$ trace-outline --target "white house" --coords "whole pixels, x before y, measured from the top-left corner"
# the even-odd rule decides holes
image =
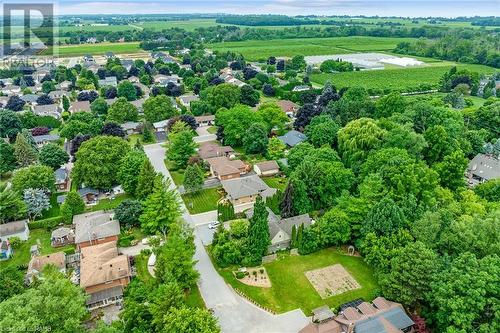
[[[29,236],[28,220],[19,220],[21,221],[16,221],[3,224],[0,224],[0,240],[4,241],[9,239],[13,237],[17,237],[24,241],[28,240]]]

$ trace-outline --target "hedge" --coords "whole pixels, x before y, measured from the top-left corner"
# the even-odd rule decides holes
[[[58,225],[64,222],[62,216],[55,216],[57,217],[53,217],[45,219],[32,222],[29,223],[29,228],[32,229],[40,229],[44,228],[45,229],[50,230],[54,228]]]

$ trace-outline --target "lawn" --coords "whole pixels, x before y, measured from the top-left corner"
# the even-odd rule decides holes
[[[253,40],[233,42],[224,42],[211,44],[207,46],[213,50],[226,51],[231,51],[240,53],[248,60],[256,61],[266,59],[270,56],[281,56],[292,57],[295,55],[302,55],[306,56],[319,55],[342,54],[358,52],[391,51],[401,42],[415,40],[411,38],[369,37],[354,36],[350,37],[314,38],[285,39],[275,40]]]
[[[200,293],[198,286],[195,284],[189,291],[185,293],[185,299],[186,303],[189,307],[202,308],[206,308],[205,302],[204,301]]]
[[[287,186],[288,182],[286,178],[278,177],[263,177],[262,180],[270,187],[278,189],[284,192]]]
[[[241,291],[258,303],[279,313],[286,312],[300,307],[307,315],[311,315],[311,310],[326,304],[332,308],[336,308],[343,303],[359,298],[370,301],[375,297],[378,286],[369,266],[365,264],[361,257],[354,257],[342,254],[336,249],[330,248],[305,256],[292,256],[288,254],[280,254],[278,260],[264,265],[266,269],[272,284],[272,288],[263,288],[248,286],[238,281],[231,272],[236,268],[217,269],[227,283]],[[340,263],[357,281],[361,285],[361,289],[351,290],[328,298],[322,299],[305,276],[305,272],[315,269],[329,266]]]
[[[217,203],[221,196],[219,192],[221,188],[212,188],[208,189],[203,189],[196,193],[183,194],[182,197],[187,208],[191,214],[197,214],[210,211],[217,209]]]
[[[50,203],[51,207],[47,210],[46,209],[43,213],[37,220],[40,220],[58,216],[60,215],[60,207],[58,203],[57,202],[57,198],[58,196],[66,194],[67,193],[52,193],[50,199]]]
[[[37,244],[37,240],[40,240],[41,248],[41,255],[73,249],[75,247],[72,245],[68,245],[63,247],[55,248],[51,247],[51,232],[44,229],[35,229],[30,231],[29,239],[25,242],[22,242],[18,249],[14,249],[14,256],[9,260],[4,261],[0,261],[0,267],[6,267],[12,265],[16,266],[26,264],[28,264],[30,257],[30,246]]]
[[[313,74],[311,78],[313,82],[323,85],[329,80],[338,88],[344,87],[361,86],[367,88],[375,89],[392,90],[417,88],[422,84],[430,85],[436,89],[440,79],[445,72],[449,71],[452,65],[447,64],[442,66],[438,63],[431,66],[415,68],[399,68],[380,70],[373,70],[348,72],[332,74]],[[493,73],[495,69],[487,66],[479,65],[465,64],[456,66],[459,69],[467,69],[481,73]]]
[[[135,265],[137,273],[137,278],[143,282],[146,283],[154,280],[155,278],[149,273],[148,268],[148,263],[149,255],[146,255],[141,253],[141,254],[135,257]]]
[[[110,210],[114,209],[122,202],[127,199],[132,199],[132,196],[131,196],[127,194],[118,194],[120,195],[116,195],[115,199],[102,199],[95,205],[91,206],[86,210],[93,211],[106,210]]]
[[[129,42],[125,43],[107,43],[85,44],[78,45],[62,46],[58,47],[56,51],[60,57],[64,57],[81,56],[86,54],[97,55],[102,55],[110,51],[116,54],[125,53],[134,53],[142,51],[139,47],[139,42]],[[45,50],[42,54],[51,54],[52,50],[50,49]]]

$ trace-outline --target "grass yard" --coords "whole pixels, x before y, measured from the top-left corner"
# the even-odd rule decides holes
[[[211,126],[206,130],[211,134],[216,134],[217,130],[217,127],[215,126]]]
[[[120,195],[116,195],[115,199],[101,199],[96,205],[92,206],[91,206],[86,210],[93,211],[106,210],[110,210],[114,209],[122,202],[127,199],[132,199],[132,196],[131,196],[127,194],[118,194]]]
[[[313,38],[285,39],[277,40],[253,40],[233,42],[224,42],[208,45],[208,47],[214,50],[225,51],[232,51],[240,53],[248,60],[254,61],[259,60],[266,59],[270,56],[281,56],[292,57],[295,55],[302,55],[306,56],[319,55],[342,54],[358,52],[391,51],[401,42],[415,40],[411,38],[370,37],[353,36],[351,37]]]
[[[126,43],[106,43],[86,44],[65,46],[61,46],[57,48],[58,55],[62,57],[81,56],[86,54],[97,55],[102,55],[110,51],[116,54],[125,53],[134,53],[142,51],[139,47],[139,42],[128,42]],[[52,50],[48,49],[41,54],[51,54]]]
[[[135,257],[135,265],[137,273],[137,278],[143,282],[146,283],[154,280],[155,278],[149,273],[148,268],[148,263],[149,255],[146,255],[141,253],[141,254]]]
[[[63,247],[55,248],[51,247],[51,232],[44,229],[35,229],[30,231],[29,238],[26,242],[22,242],[18,249],[14,249],[14,255],[11,259],[4,261],[0,261],[0,267],[15,266],[26,264],[28,264],[30,260],[30,246],[37,244],[38,239],[40,240],[41,248],[41,255],[73,249],[75,245],[68,245]]]
[[[170,174],[173,180],[175,185],[179,186],[183,185],[184,181],[184,174],[185,170],[184,170],[178,169],[180,170],[170,171]]]
[[[369,266],[365,264],[361,257],[354,257],[342,254],[336,249],[330,248],[305,256],[292,256],[288,254],[278,254],[278,260],[264,265],[266,269],[272,284],[271,288],[252,287],[239,282],[234,276],[232,272],[235,268],[217,269],[227,283],[241,291],[258,303],[279,313],[286,312],[300,307],[307,315],[311,315],[311,310],[326,304],[332,308],[336,308],[343,303],[359,298],[370,301],[375,297],[378,286]],[[355,279],[361,285],[361,289],[351,290],[341,294],[324,299],[319,295],[306,277],[305,272],[312,270],[329,266],[340,263]]]
[[[221,196],[219,192],[221,188],[212,188],[208,189],[204,189],[196,193],[183,194],[182,197],[187,208],[191,214],[197,214],[210,211],[217,209],[217,203]]]
[[[50,198],[50,202],[51,208],[43,212],[43,214],[36,220],[40,220],[55,217],[60,215],[60,207],[58,203],[57,202],[57,198],[59,195],[63,195],[67,193],[52,193]]]
[[[441,66],[437,63],[429,67],[409,68],[403,68],[379,70],[357,71],[332,74],[313,74],[311,78],[313,82],[323,85],[329,80],[338,88],[345,87],[360,86],[373,89],[393,90],[415,88],[422,84],[427,84],[437,88],[440,79],[445,72],[449,71],[452,65],[445,65]],[[456,66],[459,69],[467,69],[478,72],[481,74],[492,73],[496,70],[490,67],[481,65],[464,64]]]
[[[287,186],[288,182],[289,181],[285,178],[279,177],[263,177],[262,179],[269,187],[278,189],[284,192]]]
[[[186,303],[189,307],[200,308],[206,308],[205,302],[204,301],[200,293],[198,286],[195,284],[191,289],[190,291],[185,293],[185,299]]]

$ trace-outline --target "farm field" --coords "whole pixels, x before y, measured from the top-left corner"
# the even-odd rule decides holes
[[[362,298],[366,301],[372,301],[377,287],[372,271],[364,262],[361,257],[354,257],[346,255],[333,248],[329,248],[305,256],[292,256],[288,254],[279,254],[277,260],[264,265],[272,284],[272,288],[264,288],[249,286],[242,283],[235,278],[232,272],[236,268],[217,269],[227,283],[236,288],[258,303],[279,313],[286,312],[298,308],[302,309],[306,315],[310,315],[312,309],[326,304],[333,308],[353,299]],[[354,278],[361,288],[349,291],[323,299],[313,287],[305,274],[308,271],[329,266],[340,263],[350,275]]]
[[[291,57],[298,54],[306,56],[315,55],[343,54],[348,53],[381,51],[392,51],[398,43],[415,40],[411,38],[362,37],[355,36],[353,37],[313,38],[287,39],[281,40],[261,40],[233,42],[225,42],[208,45],[209,48],[219,51],[232,51],[241,53],[246,59],[254,61],[266,59],[270,56],[278,56]]]
[[[395,90],[400,89],[415,88],[422,84],[430,85],[435,87],[444,73],[448,71],[453,65],[447,62],[435,63],[431,66],[427,67],[411,68],[394,68],[382,70],[361,71],[330,74],[321,73],[312,75],[311,80],[315,83],[322,85],[330,81],[337,87],[363,86],[367,89],[382,89]],[[458,70],[466,68],[478,72],[482,74],[493,73],[495,69],[487,66],[479,65],[466,64],[457,66]]]
[[[57,49],[59,56],[64,57],[77,56],[81,56],[86,54],[97,55],[102,55],[110,51],[116,54],[130,53],[134,53],[142,51],[139,47],[139,42],[130,42],[126,43],[106,43],[86,44],[66,46],[61,46]],[[49,48],[41,54],[50,54],[51,50]]]

